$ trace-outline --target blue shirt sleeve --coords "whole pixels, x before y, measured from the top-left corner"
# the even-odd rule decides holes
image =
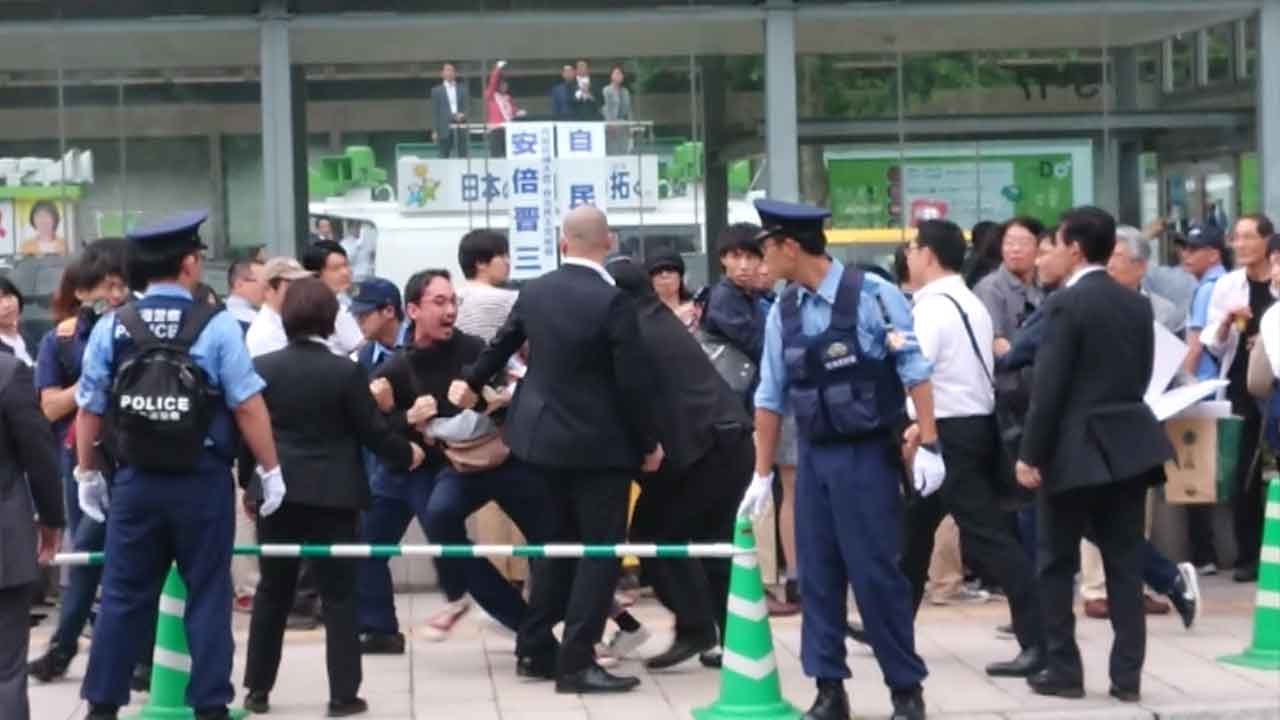
[[[1187,331],[1203,329],[1207,325],[1208,319],[1208,311],[1214,285],[1204,284],[1197,288],[1194,293],[1186,325]]]
[[[34,379],[35,386],[37,393],[46,388],[53,388],[62,389],[71,384],[64,375],[63,368],[58,356],[58,341],[56,335],[56,330],[50,330],[42,338],[38,346]]]
[[[210,345],[210,360],[216,371],[212,373],[221,387],[227,407],[233,409],[265,388],[265,381],[257,374],[241,334],[238,322],[228,312],[220,312],[210,321],[203,334],[208,337]]]
[[[910,388],[930,379],[933,365],[923,353],[915,334],[911,308],[905,296],[895,287],[878,277],[867,273],[864,289],[872,295],[872,303],[862,303],[862,309],[871,311],[870,317],[864,312],[860,312],[859,322],[871,324],[866,328],[874,338],[884,343],[893,356],[898,374],[904,386]],[[889,340],[880,311],[881,305],[897,337],[897,347]]]
[[[84,352],[81,375],[75,398],[79,407],[97,415],[105,414],[110,390],[114,349],[112,334],[115,326],[115,313],[109,313],[98,320],[91,333]]]
[[[780,414],[785,414],[785,390],[787,382],[786,368],[783,356],[779,299],[770,310],[767,317],[760,366],[760,380],[755,393],[755,406]]]

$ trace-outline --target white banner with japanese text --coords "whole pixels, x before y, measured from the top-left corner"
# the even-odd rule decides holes
[[[508,234],[511,257],[511,278],[517,280],[537,277],[555,268],[558,263],[557,251],[556,184],[554,123],[522,123],[507,127],[507,168],[510,172],[510,215]]]

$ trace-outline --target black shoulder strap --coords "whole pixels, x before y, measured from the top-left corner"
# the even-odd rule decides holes
[[[16,357],[12,355],[0,354],[0,392],[6,387],[12,378],[17,368],[19,362]]]
[[[173,343],[185,349],[189,349],[207,325],[221,311],[223,307],[210,305],[204,302],[193,302],[191,307],[184,311],[181,328]]]
[[[991,372],[988,370],[968,317],[957,300],[946,293],[940,294],[951,302],[955,307],[960,315],[973,351],[982,369],[988,380],[994,387],[995,383]]]
[[[144,349],[160,344],[158,339],[142,319],[137,308],[136,302],[130,302],[116,310],[116,320],[124,325],[133,341],[138,344],[139,348]]]
[[[857,327],[858,311],[865,273],[862,269],[850,266],[845,268],[840,280],[834,304],[832,308],[830,324],[831,328],[842,330],[851,330]]]
[[[778,300],[784,338],[800,334],[801,328],[797,298],[798,294],[798,286],[794,283],[789,283]]]

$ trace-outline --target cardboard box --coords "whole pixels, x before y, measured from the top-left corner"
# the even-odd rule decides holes
[[[1195,412],[1187,411],[1165,421],[1166,431],[1175,451],[1175,458],[1165,464],[1167,483],[1164,490],[1167,502],[1178,504],[1205,504],[1229,502],[1234,494],[1237,465],[1244,424],[1242,419],[1234,416],[1216,417],[1210,412]]]

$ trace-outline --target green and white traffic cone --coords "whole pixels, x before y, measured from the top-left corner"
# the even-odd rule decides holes
[[[1241,654],[1220,657],[1219,661],[1252,668],[1274,670],[1280,669],[1280,477],[1271,476],[1267,493],[1262,547],[1261,548],[1252,642]]]
[[[171,567],[160,595],[151,680],[148,700],[135,717],[141,720],[194,720],[194,710],[186,704],[185,695],[192,665],[185,633],[184,618],[187,590],[175,566]],[[232,709],[232,718],[243,718],[246,712],[241,709]]]
[[[782,697],[764,593],[750,519],[741,516],[736,522],[734,546],[752,552],[733,556],[719,698],[712,705],[693,709],[695,720],[798,720],[802,713]]]

